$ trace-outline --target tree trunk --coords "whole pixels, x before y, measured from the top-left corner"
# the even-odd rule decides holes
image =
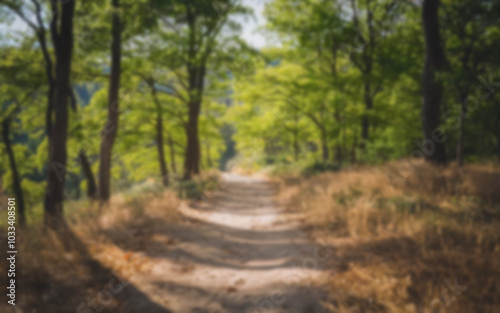
[[[12,173],[12,183],[14,193],[16,198],[17,206],[17,213],[19,217],[19,222],[22,227],[26,224],[25,213],[25,208],[23,191],[21,185],[21,181],[14,155],[10,140],[10,119],[6,118],[2,123],[2,131],[3,139],[8,157]]]
[[[199,174],[199,162],[201,154],[200,153],[200,147],[198,129],[198,118],[201,107],[201,101],[197,101],[190,103],[189,112],[188,122],[185,129],[186,133],[187,143],[185,155],[184,174],[184,179],[187,180],[191,179],[193,174]]]
[[[73,22],[75,3],[74,1],[70,1],[61,7],[60,18],[60,31],[53,40],[55,44],[56,56],[56,87],[54,97],[54,104],[53,108],[55,117],[53,126],[51,130],[50,143],[49,149],[47,186],[44,203],[45,219],[45,223],[51,227],[55,227],[59,225],[62,220],[63,214],[64,182],[67,154],[68,112],[68,100],[70,96],[70,83],[71,63],[73,47]]]
[[[112,0],[113,13],[112,14],[112,32],[111,55],[111,69],[108,98],[108,120],[106,125],[102,132],[102,137],[100,153],[100,161],[98,179],[99,177],[98,197],[102,202],[106,202],[110,199],[111,162],[113,145],[118,131],[119,109],[119,93],[121,70],[121,23],[119,9],[120,5],[119,0]]]
[[[170,151],[171,163],[171,168],[173,173],[177,173],[176,170],[176,165],[175,152],[175,148],[174,143],[172,139],[170,134],[168,134],[168,143]]]
[[[163,119],[162,108],[160,103],[157,97],[156,83],[153,77],[150,77],[146,79],[149,86],[151,90],[151,94],[157,111],[156,126],[156,141],[160,171],[161,175],[162,183],[165,187],[169,185],[169,177],[168,168],[165,159],[164,147],[163,128]]]
[[[422,19],[424,31],[426,47],[425,60],[422,83],[423,89],[422,116],[422,123],[424,140],[435,148],[426,154],[426,159],[440,165],[446,165],[446,157],[444,143],[440,142],[434,142],[432,133],[440,127],[440,105],[442,93],[442,84],[436,80],[436,74],[443,69],[444,63],[444,53],[442,49],[438,14],[439,0],[424,0],[423,4]]]
[[[80,150],[79,155],[80,160],[81,162],[83,173],[87,183],[87,194],[88,198],[93,199],[95,199],[97,194],[97,189],[94,176],[89,162],[85,152],[84,150]]]
[[[164,148],[163,131],[163,119],[162,115],[161,110],[158,110],[156,124],[156,136],[158,155],[160,170],[162,179],[162,183],[165,187],[169,185],[169,175],[167,166],[165,160]]]
[[[47,93],[47,106],[45,115],[46,123],[46,133],[49,142],[48,146],[50,150],[50,138],[52,127],[54,96],[56,84],[53,72],[53,62],[49,52],[46,38],[46,34],[42,14],[42,7],[38,1],[33,1],[35,8],[35,15],[39,30],[36,33],[45,64],[45,72],[49,86]],[[59,44],[57,39],[58,35],[57,31],[58,13],[57,3],[51,3],[53,12],[50,23],[50,30],[52,35],[53,47]]]
[[[192,176],[200,173],[200,169],[199,167],[201,155],[198,128],[198,124],[202,101],[204,88],[204,81],[206,69],[204,65],[198,66],[188,65],[190,98],[188,113],[188,121],[186,127],[185,127],[187,142],[185,154],[184,173],[184,179],[188,180],[192,178]]]

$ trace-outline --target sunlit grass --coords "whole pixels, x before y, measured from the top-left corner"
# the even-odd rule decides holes
[[[351,169],[336,173],[326,173],[306,179],[295,179],[289,178],[282,180],[281,199],[290,210],[302,212],[313,237],[334,246],[335,254],[326,264],[333,272],[328,284],[335,302],[327,305],[334,312],[430,312],[440,305],[443,289],[450,293],[447,283],[457,279],[458,284],[468,286],[449,302],[441,304],[451,312],[497,312],[499,308],[498,296],[500,292],[497,279],[500,275],[498,268],[500,260],[500,236],[497,231],[500,226],[500,202],[498,190],[500,175],[500,168],[493,165],[471,165],[462,169],[453,167],[445,169],[424,165],[416,169],[412,175],[394,185],[388,184],[385,173],[394,169],[395,163],[379,167]]]

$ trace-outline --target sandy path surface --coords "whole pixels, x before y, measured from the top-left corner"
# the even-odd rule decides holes
[[[256,312],[293,312],[307,313],[324,312],[320,304],[325,295],[318,283],[322,275],[321,262],[317,261],[319,248],[311,243],[298,224],[287,219],[287,214],[277,207],[273,201],[275,190],[271,184],[263,179],[226,174],[224,189],[215,199],[192,207],[184,207],[182,211],[186,219],[185,223],[156,229],[143,253],[154,262],[150,270],[130,277],[129,281],[155,304],[154,308],[140,300],[134,305],[137,312],[200,312]],[[134,294],[127,294],[129,304],[133,302]]]

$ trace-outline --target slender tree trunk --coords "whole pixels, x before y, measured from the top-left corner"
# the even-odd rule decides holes
[[[361,143],[360,147],[364,150],[369,139],[370,127],[370,114],[373,108],[374,95],[372,85],[372,75],[374,56],[376,33],[374,23],[374,11],[371,0],[365,0],[367,21],[366,22],[368,32],[365,37],[366,44],[364,45],[362,53],[362,62],[363,66],[359,66],[363,74],[364,84],[363,92],[365,107],[365,113],[362,117],[361,126],[362,126],[361,137]],[[354,17],[358,26],[357,13]]]
[[[439,0],[424,0],[423,4],[422,19],[423,23],[426,47],[425,60],[422,83],[423,89],[422,116],[423,135],[427,144],[432,147],[431,152],[426,154],[426,159],[440,165],[446,165],[446,156],[444,143],[434,141],[433,134],[440,126],[440,105],[442,93],[442,84],[436,78],[436,73],[443,69],[445,61],[441,41],[438,12],[439,6]]]
[[[201,106],[201,102],[194,101],[190,104],[189,111],[188,122],[185,129],[187,139],[187,143],[185,155],[184,174],[184,179],[188,180],[191,179],[193,174],[199,174],[199,161],[201,156],[200,151],[200,146],[198,130],[198,118]]]
[[[175,148],[174,143],[172,139],[170,134],[168,134],[168,143],[170,151],[171,163],[171,168],[173,173],[177,173],[176,171],[176,167]]]
[[[93,199],[95,199],[97,194],[97,189],[95,179],[89,162],[85,152],[84,150],[80,150],[79,155],[80,160],[82,167],[83,173],[87,183],[87,194],[88,198]]]
[[[70,97],[70,83],[71,63],[73,47],[73,21],[75,4],[74,0],[69,2],[61,6],[60,19],[60,33],[54,38],[56,53],[56,88],[54,96],[54,106],[53,106],[55,118],[53,126],[51,130],[51,137],[49,149],[47,186],[44,203],[45,219],[45,223],[51,227],[57,227],[63,220],[64,181],[67,156],[68,111],[68,100]]]
[[[26,224],[25,211],[24,196],[23,191],[21,185],[21,181],[14,155],[10,140],[10,119],[6,118],[2,123],[2,131],[3,139],[8,157],[12,173],[12,183],[14,193],[16,198],[17,206],[16,205],[19,218],[19,222],[22,227]]]
[[[163,130],[163,119],[162,108],[160,103],[157,97],[156,83],[153,77],[146,79],[151,90],[151,94],[157,111],[156,126],[156,141],[160,171],[162,180],[162,184],[165,186],[169,186],[169,177],[168,168],[165,159],[164,145]]]
[[[33,1],[35,8],[35,15],[38,26],[38,31],[35,32],[44,58],[45,66],[45,72],[49,86],[47,94],[47,106],[45,115],[46,121],[46,132],[49,142],[49,149],[50,147],[50,138],[52,126],[54,97],[56,86],[56,84],[53,72],[53,62],[48,49],[46,35],[42,13],[42,7],[38,1]],[[57,3],[51,3],[53,12],[50,24],[50,30],[52,34],[53,45],[55,46],[59,44],[57,39],[58,35],[57,31],[58,11]]]
[[[204,88],[205,70],[206,72],[205,65],[192,67],[191,64],[189,71],[189,84],[191,93],[188,111],[188,121],[186,127],[185,127],[187,142],[185,154],[184,173],[184,179],[188,180],[192,178],[192,176],[200,173],[200,163],[201,155],[198,125]]]
[[[165,187],[169,185],[169,175],[167,166],[165,160],[164,146],[163,133],[163,119],[162,115],[161,110],[158,110],[156,124],[156,136],[158,155],[160,170],[162,179],[162,183]]]
[[[121,23],[119,10],[120,6],[119,0],[112,0],[113,13],[112,14],[112,32],[111,55],[111,69],[108,98],[108,120],[106,125],[102,132],[102,137],[100,153],[100,161],[98,179],[99,177],[98,197],[102,202],[106,202],[110,199],[110,194],[112,150],[118,129],[119,113],[119,93],[121,70]]]

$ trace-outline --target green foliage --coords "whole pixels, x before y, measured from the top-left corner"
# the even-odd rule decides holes
[[[112,172],[113,190],[118,191],[148,184],[153,177],[155,187],[160,179],[160,163],[158,158],[157,125],[158,117],[162,120],[165,158],[175,188],[186,198],[185,190],[208,189],[204,181],[180,182],[178,178],[183,170],[186,151],[188,113],[194,102],[201,101],[198,129],[202,169],[227,168],[235,162],[253,169],[273,166],[278,173],[294,171],[307,175],[336,170],[357,163],[377,164],[407,156],[417,149],[421,134],[421,81],[425,46],[421,21],[421,7],[413,1],[272,0],[265,4],[266,33],[279,39],[278,45],[257,51],[249,46],[241,36],[242,18],[252,12],[238,0],[121,0],[119,12],[123,25],[123,46],[118,135],[113,150]],[[488,158],[500,151],[500,100],[498,90],[498,59],[496,51],[500,51],[499,1],[459,1],[443,0],[439,15],[448,68],[437,76],[444,84],[442,126],[446,133],[448,154],[455,155],[459,124],[464,125],[464,153],[469,160]],[[11,139],[28,207],[41,203],[47,170],[48,142],[46,135],[46,117],[48,85],[39,35],[45,34],[48,54],[54,54],[50,29],[51,11],[50,2],[41,2],[41,24],[36,20],[35,1],[0,0],[0,21],[2,25],[23,23],[25,30],[0,34],[0,120],[11,118]],[[81,198],[86,187],[79,154],[85,152],[93,173],[97,173],[102,130],[107,126],[108,90],[112,10],[111,2],[78,1],[75,16],[75,41],[71,81],[77,103],[77,110],[70,110],[66,191],[67,198]],[[0,143],[0,162],[1,188],[12,194],[12,173],[5,151],[5,146]],[[362,118],[370,121],[369,138],[362,140]],[[464,106],[464,99],[480,98],[476,107]],[[373,109],[366,106],[367,96],[373,100]]]

